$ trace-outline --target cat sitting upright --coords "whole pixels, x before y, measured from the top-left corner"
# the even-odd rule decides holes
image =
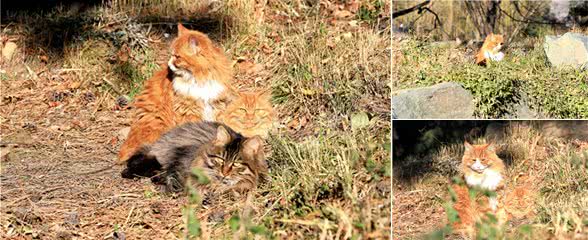
[[[504,53],[500,52],[504,40],[502,35],[492,33],[486,37],[484,43],[479,51],[476,56],[476,64],[483,66],[486,66],[489,60],[496,61],[501,61],[504,57]]]
[[[505,167],[503,162],[496,154],[495,146],[492,144],[472,145],[466,141],[464,144],[465,146],[465,150],[461,165],[461,169],[464,175],[464,179],[469,187],[476,187],[485,190],[496,192],[496,190],[504,185],[503,181],[504,177]],[[491,196],[489,199],[490,208],[496,212],[497,204],[496,196]]]
[[[134,104],[136,110],[128,137],[121,147],[118,156],[120,164],[124,164],[130,156],[140,149],[142,145],[150,144],[156,141],[162,133],[182,123],[193,121],[215,121],[215,115],[227,105],[236,94],[230,83],[232,78],[231,64],[220,48],[216,47],[210,39],[203,33],[186,29],[183,25],[178,24],[178,36],[171,44],[172,55],[167,65],[146,82],[143,90],[136,98]]]

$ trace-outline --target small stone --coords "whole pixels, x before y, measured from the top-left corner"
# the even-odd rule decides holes
[[[95,96],[92,92],[85,92],[83,96],[83,100],[87,102],[91,102],[95,101],[96,97]]]
[[[122,232],[113,232],[113,234],[112,235],[114,240],[125,240],[126,238],[124,233]]]
[[[117,105],[122,108],[128,105],[130,101],[130,98],[128,96],[124,95],[117,97]]]
[[[130,127],[126,127],[121,129],[120,129],[117,134],[117,136],[119,140],[123,140],[126,139],[130,131]]]
[[[208,221],[211,222],[222,222],[224,219],[225,213],[222,209],[212,212],[208,217]]]
[[[552,65],[557,67],[564,66],[571,66],[577,68],[584,67],[585,69],[588,64],[588,36],[578,33],[568,32],[561,36],[546,36],[543,47],[549,61]]]
[[[56,234],[56,239],[61,240],[68,240],[73,238],[72,234],[70,232],[66,231],[58,231]]]
[[[79,217],[77,212],[69,212],[71,213],[67,213],[65,217],[65,223],[66,223],[72,226],[78,226],[80,223]]]

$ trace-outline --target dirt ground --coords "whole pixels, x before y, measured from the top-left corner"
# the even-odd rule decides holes
[[[182,198],[144,198],[155,188],[147,181],[133,181],[119,178],[122,166],[116,165],[104,171],[91,174],[86,173],[112,166],[115,162],[117,148],[123,138],[119,131],[129,125],[130,110],[100,109],[102,99],[96,99],[92,93],[71,94],[59,80],[60,73],[65,73],[67,69],[52,69],[40,74],[38,80],[5,81],[1,88],[2,96],[1,117],[2,145],[1,180],[2,196],[1,233],[9,233],[23,227],[30,231],[32,237],[37,236],[50,239],[78,237],[85,239],[102,239],[113,234],[118,229],[124,229],[126,233],[143,232],[167,238],[176,234],[181,214]],[[60,105],[53,106],[49,98],[60,98]]]
[[[139,2],[111,1],[112,5],[58,8],[45,12],[16,11],[9,22],[4,19],[0,44],[16,43],[17,49],[12,60],[0,62],[0,239],[179,239],[196,224],[187,223],[187,216],[195,212],[202,239],[274,238],[279,239],[388,239],[391,229],[389,134],[389,65],[388,38],[389,6],[383,1],[320,1],[320,6],[299,0],[287,5],[281,1],[229,1],[225,4],[210,4],[211,9],[199,9],[199,3],[180,1],[165,4],[148,0]],[[165,195],[147,179],[130,180],[119,177],[124,166],[115,165],[117,153],[126,136],[133,112],[127,103],[141,90],[142,82],[169,59],[169,43],[175,36],[177,21],[206,33],[224,48],[234,65],[236,88],[271,88],[277,127],[268,142],[269,179],[243,198],[204,200],[202,204],[190,204],[186,195]],[[149,11],[137,11],[143,3],[154,3]],[[210,10],[210,19],[200,13]],[[184,211],[187,205],[194,207],[193,211]]]

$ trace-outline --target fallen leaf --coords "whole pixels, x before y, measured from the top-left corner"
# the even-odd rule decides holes
[[[301,91],[303,95],[314,95],[315,93],[313,90],[309,89],[302,89]]]
[[[123,140],[126,139],[130,131],[130,127],[126,127],[121,129],[120,129],[117,134],[117,136],[119,140]]]
[[[11,60],[15,52],[16,52],[17,46],[14,42],[7,42],[4,46],[1,52],[2,52],[2,56],[4,60],[9,61]]]
[[[60,102],[50,102],[48,103],[49,107],[56,107],[60,105]]]
[[[269,35],[268,33],[268,37],[272,38],[275,42],[279,42],[281,41],[281,37],[279,35],[276,31],[272,31]]]
[[[48,61],[48,56],[44,55],[40,55],[39,58],[42,63],[47,63]]]
[[[261,49],[264,53],[269,54],[271,54],[273,52],[272,48],[270,48],[267,44],[263,44],[261,47]]]
[[[243,72],[243,73],[248,71],[249,69],[253,68],[255,64],[252,61],[246,60],[239,61],[239,59],[237,65],[239,72]]]
[[[337,22],[336,18],[331,18],[333,19],[328,20],[328,23],[332,26],[336,26],[338,21]]]
[[[0,160],[4,159],[6,155],[7,156],[10,153],[11,149],[11,147],[10,146],[6,146],[4,147],[0,147]]]
[[[353,13],[349,11],[345,10],[337,10],[333,12],[333,16],[336,18],[340,19],[344,19],[349,17],[353,15]]]
[[[81,83],[79,81],[75,81],[71,83],[68,86],[69,89],[76,89],[80,87]]]
[[[115,147],[118,142],[119,138],[118,140],[118,137],[114,136],[116,137],[112,137],[110,141],[110,145],[113,147]]]
[[[331,49],[335,47],[335,41],[329,38],[329,40],[328,38],[326,44],[330,49],[331,47]]]
[[[85,127],[83,123],[78,120],[72,120],[71,123],[75,126],[81,129],[83,129]]]
[[[344,33],[343,36],[345,38],[351,38],[352,37],[352,33],[350,32],[346,32],[348,33]]]
[[[299,120],[297,119],[299,118],[295,118],[291,120],[287,125],[288,128],[291,129],[298,129],[298,128],[300,124]]]
[[[355,0],[354,1],[348,2],[346,7],[350,12],[355,13],[358,11],[360,6],[359,1],[355,1]]]
[[[310,67],[310,68],[312,75],[316,75],[318,74],[318,70],[317,66],[313,65]]]
[[[358,113],[352,114],[351,119],[351,127],[352,131],[354,131],[365,127],[370,125],[370,123],[368,115],[364,112],[360,112]]]
[[[308,120],[306,116],[302,117],[300,119],[300,124],[299,124],[301,128],[305,126],[307,124]]]
[[[358,25],[358,21],[356,20],[351,20],[353,21],[349,21],[349,25],[353,27],[357,27]]]

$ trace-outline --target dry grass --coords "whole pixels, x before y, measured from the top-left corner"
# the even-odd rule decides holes
[[[505,195],[517,200],[509,202],[507,211],[513,215],[506,227],[491,227],[484,222],[477,230],[481,231],[494,232],[498,238],[549,239],[581,239],[588,236],[588,226],[586,198],[588,186],[586,173],[588,161],[588,154],[585,141],[556,139],[546,137],[527,122],[511,122],[507,128],[504,136],[497,141],[499,147],[498,154],[508,163]],[[394,236],[399,239],[409,239],[420,238],[427,235],[433,239],[443,239],[443,233],[453,239],[461,239],[460,235],[451,235],[445,228],[445,232],[432,230],[443,228],[447,222],[446,205],[450,198],[447,189],[453,170],[447,169],[458,164],[463,153],[460,147],[461,143],[442,146],[437,152],[415,158],[432,158],[433,164],[448,167],[432,167],[432,171],[411,183],[396,183],[394,187],[394,204],[393,208]],[[483,143],[484,137],[477,140]],[[525,195],[514,198],[518,194]]]
[[[320,239],[360,238],[365,239],[386,239],[390,232],[389,87],[388,30],[378,28],[378,19],[364,19],[356,15],[332,21],[333,7],[346,6],[338,2],[327,2],[330,7],[314,5],[301,1],[254,1],[234,0],[209,4],[178,1],[161,4],[157,1],[113,1],[111,6],[97,6],[81,15],[66,15],[59,11],[48,15],[21,14],[5,31],[8,36],[18,38],[19,52],[16,59],[3,65],[1,85],[0,129],[2,134],[0,235],[9,238],[30,237],[76,239],[100,238],[119,239],[121,234],[133,239],[182,239],[198,223],[201,238],[223,239],[236,238]],[[219,199],[212,204],[204,206],[183,196],[168,196],[161,193],[148,180],[129,181],[119,178],[120,166],[88,176],[79,174],[114,164],[115,153],[122,140],[117,131],[129,125],[131,112],[116,105],[121,95],[133,96],[140,90],[142,82],[168,60],[167,45],[173,37],[173,27],[179,20],[204,31],[223,46],[235,64],[236,74],[235,85],[244,88],[272,88],[274,102],[279,116],[278,127],[268,142],[271,149],[268,160],[271,173],[269,179],[247,197],[236,199]],[[387,7],[375,8],[370,0],[359,4],[381,18],[389,14]],[[80,22],[81,33],[72,33],[59,23]],[[40,39],[53,25],[65,30]],[[198,221],[188,221],[189,213],[182,211],[187,205]],[[365,116],[367,121],[354,121],[352,116]],[[59,48],[47,43],[63,39]]]

